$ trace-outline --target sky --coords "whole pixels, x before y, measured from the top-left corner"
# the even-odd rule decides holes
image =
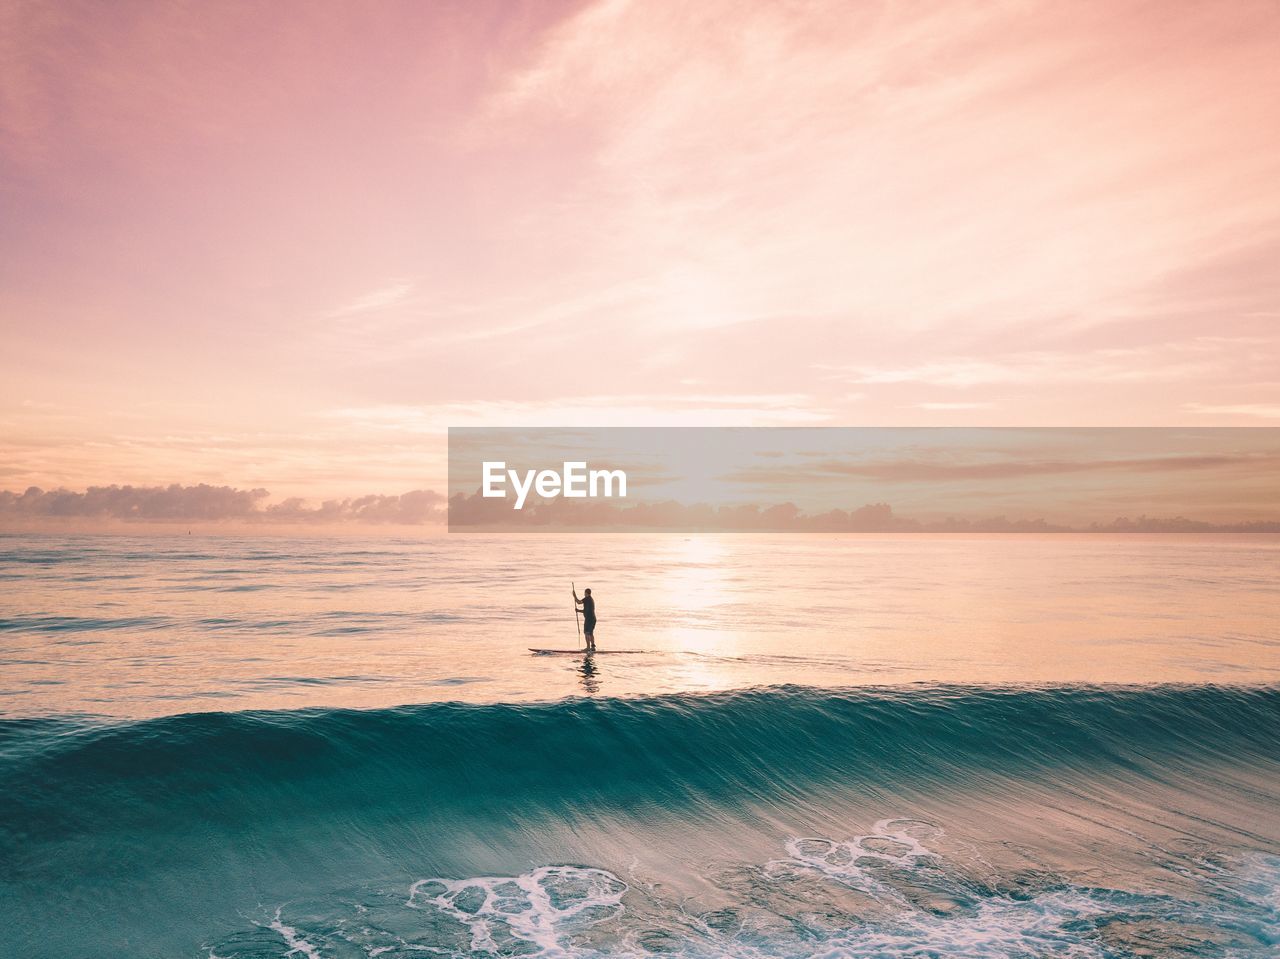
[[[0,22],[0,489],[182,484],[268,491],[263,502],[397,495],[445,487],[446,428],[477,425],[1280,426],[1280,11],[1273,2],[886,3],[596,2],[33,3],[5,0]]]

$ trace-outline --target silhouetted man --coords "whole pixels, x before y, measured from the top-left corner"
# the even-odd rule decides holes
[[[584,618],[583,627],[588,650],[595,650],[594,630],[596,622],[596,617],[594,603],[590,588],[585,588],[583,598],[579,599],[575,589],[574,594],[575,603],[581,606]]]

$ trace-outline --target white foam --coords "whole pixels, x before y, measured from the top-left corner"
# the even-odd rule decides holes
[[[561,944],[568,925],[576,922],[589,924],[616,917],[625,911],[621,901],[629,886],[613,874],[603,869],[568,866],[545,866],[516,877],[479,877],[457,880],[438,878],[421,879],[412,885],[407,905],[414,908],[435,908],[465,924],[471,933],[471,951],[500,951],[494,935],[504,931],[512,937],[536,945],[541,956],[562,956],[568,954]]]
[[[1100,942],[1083,937],[1070,927],[1074,921],[1105,915],[1111,908],[1086,890],[1074,888],[1046,892],[1027,901],[992,897],[963,913],[942,915],[918,908],[892,886],[890,876],[924,866],[936,869],[944,863],[923,841],[942,837],[942,828],[911,818],[879,820],[869,833],[841,841],[822,837],[796,837],[784,843],[790,858],[769,861],[764,875],[776,879],[805,870],[879,898],[897,901],[892,913],[830,938],[808,955],[810,959],[890,959],[896,957],[945,956],[949,959],[1016,959],[1028,956],[1052,955],[1058,959],[1098,959],[1109,954]],[[769,946],[757,954],[771,955]]]
[[[300,954],[305,956],[309,959],[321,959],[321,955],[315,946],[302,937],[300,933],[294,928],[284,924],[281,918],[281,909],[277,908],[273,920],[269,925],[270,928],[280,934],[290,948],[285,955],[290,956]]]
[[[1032,901],[993,900],[982,904],[970,915],[942,917],[920,912],[904,912],[894,920],[865,926],[832,940],[813,954],[814,959],[868,959],[872,957],[901,957],[945,956],[949,959],[1010,959],[1017,957],[1053,955],[1056,959],[1098,959],[1110,953],[1100,942],[1084,939],[1067,925],[1073,920],[1102,914],[1105,910],[1087,895],[1075,890],[1043,895]]]
[[[353,944],[375,959],[392,950],[448,955],[517,955],[549,959],[600,959],[651,954],[657,946],[683,959],[919,959],[926,956],[954,959],[1025,959],[1030,956],[1052,956],[1056,959],[1102,959],[1123,950],[1129,922],[1140,940],[1181,950],[1211,929],[1231,930],[1239,942],[1223,940],[1223,955],[1241,959],[1265,954],[1280,927],[1280,858],[1260,855],[1245,857],[1241,870],[1230,870],[1232,898],[1202,904],[1158,896],[1058,883],[1023,898],[975,889],[938,849],[941,828],[914,819],[878,821],[868,833],[847,839],[799,836],[784,843],[788,856],[767,863],[764,873],[747,873],[749,885],[739,896],[764,909],[731,910],[733,923],[707,923],[635,877],[631,885],[605,869],[565,865],[541,867],[519,876],[420,879],[411,886],[405,907],[428,911],[421,930],[430,941],[407,941],[389,933],[351,938],[351,928],[339,934],[343,951]],[[804,903],[811,886],[779,888],[774,884],[804,876],[857,889],[880,901],[880,907],[863,913],[860,902],[847,915],[815,896],[812,916]],[[339,944],[319,932],[302,933],[283,922],[279,908],[270,927],[284,939],[290,958],[321,959]],[[771,888],[782,893],[777,915],[791,919],[781,924],[770,919]],[[595,924],[623,918],[627,920],[593,931]],[[636,897],[627,911],[623,899]]]
[[[877,822],[870,833],[841,841],[820,837],[798,837],[788,840],[784,845],[791,858],[783,860],[773,860],[766,864],[766,875],[775,875],[789,867],[814,870],[831,879],[868,891],[879,891],[885,888],[884,883],[874,875],[874,870],[886,867],[913,867],[917,861],[935,855],[923,843],[919,833],[926,832],[935,838],[943,834],[940,828],[917,820],[901,819],[885,819]]]

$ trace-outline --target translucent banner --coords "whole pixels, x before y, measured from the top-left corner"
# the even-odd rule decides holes
[[[449,433],[449,526],[451,531],[825,532],[1280,532],[1280,428],[621,428],[450,428]]]

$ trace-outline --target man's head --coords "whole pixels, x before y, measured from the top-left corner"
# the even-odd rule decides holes
[[[584,588],[584,595],[586,596],[590,596],[591,594],[591,590],[590,588],[586,588],[585,590]]]

